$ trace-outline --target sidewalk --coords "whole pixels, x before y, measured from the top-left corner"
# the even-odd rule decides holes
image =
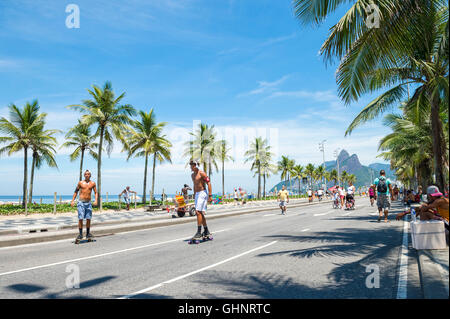
[[[37,214],[27,216],[21,215],[12,217],[10,216],[2,216],[0,220],[0,247],[11,246],[70,238],[74,238],[78,232],[78,222],[77,213],[48,214],[43,215]],[[181,223],[191,223],[195,217],[188,216],[173,218],[166,210],[162,210],[151,212],[147,212],[142,208],[137,210],[108,212],[94,212],[92,223],[93,235],[98,236],[121,232],[137,230],[170,225]],[[234,206],[233,204],[215,205],[208,206],[207,213],[208,219],[220,218],[223,217],[270,210],[280,210],[276,200],[267,201],[249,202],[247,204]],[[288,207],[293,207],[318,204],[317,200],[311,204],[309,204],[307,199],[291,199]],[[319,203],[327,203],[326,199]]]
[[[417,259],[422,290],[423,295],[425,299],[449,299],[449,251],[448,240],[446,249],[421,249],[417,250]],[[418,208],[421,204],[415,204],[410,207]],[[411,242],[411,237],[409,239]],[[410,249],[415,249],[411,247]]]

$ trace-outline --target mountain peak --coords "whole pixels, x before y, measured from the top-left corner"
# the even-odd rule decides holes
[[[344,161],[350,157],[349,153],[345,150],[342,150],[339,155],[338,158],[339,162],[343,162]]]

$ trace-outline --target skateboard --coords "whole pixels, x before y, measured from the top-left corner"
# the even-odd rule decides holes
[[[208,236],[201,237],[203,238],[201,239],[196,240],[190,239],[188,242],[188,244],[198,244],[202,242],[213,240],[212,234]]]
[[[90,239],[75,239],[74,244],[80,244],[92,242],[95,242],[96,240],[92,238],[88,238]]]

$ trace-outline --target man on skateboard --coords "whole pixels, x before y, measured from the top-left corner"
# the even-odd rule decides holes
[[[190,165],[192,172],[193,172],[191,176],[193,181],[194,186],[195,200],[195,206],[197,218],[197,225],[198,227],[197,232],[191,240],[191,242],[195,242],[204,239],[212,239],[211,235],[208,229],[206,222],[205,214],[207,206],[212,200],[212,189],[210,181],[206,173],[202,171],[198,168],[199,164],[194,161],[190,161]],[[204,232],[202,234],[201,230],[202,224],[204,228]],[[206,189],[206,184],[208,188],[208,192]]]
[[[135,193],[133,194],[137,195],[137,192],[133,191],[130,190],[130,186],[128,186],[119,194],[119,198],[123,193],[124,195],[124,200],[126,204],[127,208],[127,211],[129,211],[131,202],[131,193]]]
[[[77,204],[78,217],[79,221],[78,225],[79,229],[79,234],[75,242],[78,243],[83,237],[82,231],[83,227],[83,219],[86,219],[86,239],[91,240],[93,236],[90,232],[90,223],[92,216],[92,211],[91,194],[93,190],[95,194],[95,199],[94,206],[96,206],[98,202],[98,195],[95,182],[90,180],[91,174],[89,170],[86,170],[84,174],[85,180],[83,181],[79,181],[76,187],[71,204],[72,207],[79,191],[80,191],[80,195]]]

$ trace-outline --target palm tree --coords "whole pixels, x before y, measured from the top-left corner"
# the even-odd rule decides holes
[[[278,171],[278,167],[272,161],[272,159],[273,153],[267,151],[265,155],[261,158],[261,173],[263,177],[263,196],[265,199],[266,193],[266,179],[270,177],[272,173],[273,174],[276,174]]]
[[[341,172],[340,180],[342,181],[343,185],[344,188],[346,183],[347,183],[349,174],[348,174],[345,170]]]
[[[39,114],[39,108],[38,101],[34,99],[31,104],[27,102],[22,111],[16,105],[12,104],[9,106],[10,114],[10,121],[3,116],[0,120],[0,133],[8,135],[0,137],[0,143],[10,143],[0,149],[0,155],[7,152],[8,156],[23,149],[24,153],[24,169],[23,192],[23,206],[27,211],[27,203],[26,199],[27,195],[27,172],[28,150],[31,146],[31,143],[36,134],[38,134],[41,129],[46,113]]]
[[[315,169],[315,175],[318,181],[319,180],[323,182],[323,179],[326,174],[326,172],[323,166],[321,165],[319,166]]]
[[[95,85],[92,86],[93,90],[87,89],[93,100],[83,100],[81,105],[72,105],[67,107],[78,110],[83,113],[87,113],[82,116],[81,122],[86,125],[90,126],[94,124],[98,126],[94,137],[99,137],[97,168],[97,188],[98,196],[100,200],[98,209],[102,210],[101,189],[101,177],[102,151],[104,142],[106,142],[106,150],[109,156],[113,148],[113,141],[114,137],[125,143],[122,133],[128,130],[127,126],[131,121],[130,116],[136,115],[136,112],[132,106],[128,104],[124,105],[120,104],[126,93],[123,93],[116,98],[112,88],[111,84],[108,80],[102,88]]]
[[[43,122],[39,132],[35,134],[31,141],[32,159],[31,171],[29,192],[28,201],[30,205],[32,202],[33,191],[34,173],[35,168],[40,169],[44,161],[50,167],[54,167],[58,168],[56,163],[55,156],[56,152],[55,148],[57,145],[57,140],[53,135],[62,132],[58,130],[43,130],[44,122]],[[45,115],[42,120],[45,121]]]
[[[215,152],[215,145],[216,134],[214,130],[214,124],[210,127],[206,124],[200,123],[198,128],[196,132],[191,132],[189,133],[193,138],[189,141],[185,143],[186,147],[183,156],[187,157],[191,160],[197,160],[201,166],[203,166],[204,173],[208,173],[208,169],[211,176],[213,165],[217,169],[216,159],[218,155]]]
[[[315,169],[314,165],[310,163],[305,167],[305,174],[309,177],[310,181],[310,186],[312,189],[312,184],[313,176]]]
[[[286,181],[290,180],[290,175],[292,167],[292,160],[287,157],[289,156],[282,156],[280,161],[278,161],[278,171],[281,172],[281,180],[286,182]]]
[[[126,148],[128,151],[128,155],[127,160],[129,160],[132,156],[145,158],[143,190],[143,196],[142,200],[144,205],[146,202],[147,171],[148,167],[148,157],[153,154],[154,156],[154,165],[153,169],[155,169],[156,157],[161,161],[166,158],[170,159],[170,151],[167,149],[171,147],[171,143],[161,135],[161,131],[167,123],[163,122],[157,123],[152,107],[150,112],[139,111],[140,120],[133,120],[131,123],[132,130],[130,130],[127,140]],[[154,189],[154,180],[153,178],[152,193]],[[160,148],[165,149],[162,151],[156,151]],[[153,177],[155,172],[153,170]]]
[[[262,174],[261,165],[266,159],[267,154],[270,150],[270,146],[267,145],[267,140],[260,137],[258,137],[250,144],[249,148],[244,155],[246,158],[245,163],[252,161],[251,171],[256,170],[258,177],[258,199],[262,198],[261,197],[261,176]]]
[[[91,132],[89,126],[85,125],[78,119],[78,124],[69,130],[65,136],[67,140],[60,148],[66,147],[65,148],[75,147],[75,149],[70,155],[70,161],[74,161],[80,157],[80,161],[79,180],[82,181],[82,174],[84,159],[84,155],[87,150],[93,159],[98,160],[98,155],[95,149],[98,149],[98,143],[95,142],[95,137],[91,135]]]
[[[338,178],[338,173],[336,169],[334,169],[330,171],[329,175],[328,180],[332,180],[334,181],[334,185],[336,185],[338,181],[339,177]]]
[[[415,86],[415,92],[407,104],[410,109],[427,107],[431,110],[430,117],[432,127],[434,168],[437,186],[445,188],[446,164],[448,156],[445,151],[443,124],[439,115],[442,100],[448,100],[449,81],[448,42],[448,2],[443,0],[394,0],[378,1],[379,17],[379,26],[374,28],[366,25],[367,17],[365,7],[369,2],[362,0],[355,0],[354,4],[344,16],[331,30],[330,35],[321,48],[321,52],[329,62],[333,58],[337,58],[341,61],[337,71],[337,81],[341,98],[348,104],[359,99],[363,94],[375,92],[388,87],[387,91],[367,105],[348,127],[346,135],[359,125],[376,117],[383,112],[397,105],[407,94],[410,85]],[[306,23],[320,23],[346,1],[337,0],[295,0],[294,4],[297,17]]]
[[[303,179],[304,175],[304,167],[301,165],[295,165],[292,169],[291,174],[292,172],[292,177],[293,179],[297,179],[298,183],[298,193],[300,196],[301,190],[301,180]]]
[[[224,178],[225,174],[224,171],[225,162],[232,161],[234,161],[233,157],[230,156],[229,153],[231,150],[231,148],[229,148],[227,143],[226,140],[221,140],[217,142],[216,147],[218,148],[215,153],[217,153],[222,164],[222,196],[226,195],[225,194],[224,187]]]
[[[152,188],[150,200],[150,204],[152,204],[154,196],[155,177],[156,171],[155,173],[156,161],[162,163],[165,161],[172,163],[171,158],[171,154],[170,149],[173,145],[167,140],[165,135],[161,135],[161,132],[158,132],[155,141],[153,148],[153,157],[152,180]]]
[[[354,186],[356,182],[356,180],[357,180],[355,175],[354,174],[350,174],[349,176],[348,174],[347,181],[349,183],[351,182]]]

